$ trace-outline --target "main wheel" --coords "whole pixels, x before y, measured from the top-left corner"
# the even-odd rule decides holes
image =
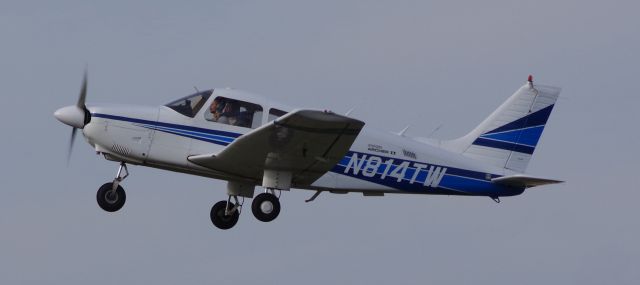
[[[239,212],[240,211],[236,210],[228,215],[224,214],[227,206],[227,201],[222,200],[214,204],[211,210],[210,217],[212,222],[217,228],[225,230],[232,228],[238,221],[239,217]],[[229,209],[232,209],[235,205],[231,202],[229,202]]]
[[[97,202],[100,207],[105,211],[110,212],[115,212],[119,210],[124,206],[126,199],[126,195],[124,190],[119,184],[115,192],[112,191],[113,183],[109,182],[102,185],[97,192]]]
[[[275,219],[279,215],[280,209],[280,204],[279,200],[275,195],[268,193],[261,193],[254,198],[252,204],[252,211],[255,217],[259,220],[263,222],[269,222]]]

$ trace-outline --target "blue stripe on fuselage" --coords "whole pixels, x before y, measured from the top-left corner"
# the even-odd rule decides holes
[[[501,176],[474,171],[413,161],[381,156],[373,154],[350,151],[329,171],[342,175],[348,176],[393,188],[404,192],[434,194],[461,195],[504,196],[519,195],[524,189],[512,188],[493,183],[489,180]],[[243,134],[160,122],[126,117],[106,114],[92,113],[93,117],[130,122],[146,128],[226,146]],[[356,175],[351,171],[345,171],[354,154],[360,159],[368,159],[373,156],[380,158],[383,162],[393,159],[386,177],[381,179],[384,168],[378,169],[372,177],[363,176],[362,171]],[[437,187],[424,186],[423,184],[432,166],[436,168],[447,169]],[[409,163],[403,178],[398,182],[398,178],[388,175],[396,168],[404,162]],[[414,183],[410,183],[416,171],[415,163],[428,165],[417,174]]]
[[[414,193],[460,195],[499,196],[511,196],[521,194],[524,188],[513,188],[493,183],[490,179],[501,177],[498,175],[432,164],[409,160],[405,160],[373,154],[349,151],[331,171],[331,172],[390,187],[401,191]],[[424,184],[430,171],[434,171],[431,175],[441,174],[444,170],[443,177],[435,187]],[[378,157],[383,162],[373,168],[366,169],[367,163],[372,157]],[[402,175],[391,176],[390,174],[399,167],[405,168]],[[416,164],[422,165],[419,174],[415,175],[417,169]],[[364,174],[367,169],[369,175]],[[390,163],[384,163],[391,160],[394,160]],[[351,161],[354,157],[356,161]],[[362,167],[357,167],[357,163]],[[357,172],[354,167],[358,168]]]
[[[146,128],[182,136],[226,146],[242,134],[230,132],[208,129],[168,123],[132,118],[107,114],[93,113],[92,116],[102,118],[123,121],[130,122]]]

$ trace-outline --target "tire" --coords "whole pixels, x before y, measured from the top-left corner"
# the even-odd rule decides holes
[[[97,202],[101,209],[108,212],[115,212],[119,210],[124,206],[126,199],[126,194],[123,188],[119,184],[116,189],[115,193],[110,193],[114,184],[110,182],[102,185],[97,192]]]
[[[211,220],[214,226],[220,229],[226,230],[231,228],[238,222],[239,218],[239,211],[237,210],[229,215],[225,215],[226,205],[227,207],[227,201],[222,200],[224,201],[220,201],[213,205],[210,215]],[[230,203],[229,207],[232,208],[235,206],[233,203],[229,202]]]
[[[255,217],[260,221],[265,222],[269,222],[274,220],[279,215],[281,207],[279,200],[275,195],[268,193],[261,193],[254,198],[252,204],[252,211]]]

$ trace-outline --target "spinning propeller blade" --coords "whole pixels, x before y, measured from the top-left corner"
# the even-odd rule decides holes
[[[86,96],[87,87],[88,77],[88,73],[87,69],[85,69],[82,85],[78,100],[76,106],[84,110],[86,110],[85,102]]]
[[[72,152],[73,147],[75,139],[77,128],[72,128],[72,130],[69,144],[67,156],[67,166],[69,166]]]
[[[70,106],[66,108],[72,107],[70,111],[64,111],[61,109],[56,112],[59,119],[65,116],[68,117],[75,115],[76,117],[81,115],[77,113],[82,112],[82,126],[86,125],[90,120],[90,115],[88,110],[85,104],[87,89],[88,79],[88,72],[86,68],[85,69],[82,84],[78,100],[75,106]],[[67,166],[69,165],[74,143],[78,127],[78,124],[72,124],[72,129],[67,155]],[[64,114],[67,113],[72,112],[72,114]]]

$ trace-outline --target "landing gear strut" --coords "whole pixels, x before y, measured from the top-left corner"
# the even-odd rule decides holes
[[[129,174],[126,164],[122,161],[115,179],[111,182],[106,183],[101,186],[97,192],[97,202],[100,207],[104,210],[108,212],[115,212],[119,210],[124,206],[126,199],[126,194],[124,190],[120,185],[120,184]]]
[[[238,196],[229,196],[229,199],[225,201],[220,201],[213,205],[210,215],[211,220],[214,225],[215,226],[220,229],[226,230],[231,228],[238,222],[241,209],[243,203],[239,202]],[[231,202],[232,197],[236,203]]]

